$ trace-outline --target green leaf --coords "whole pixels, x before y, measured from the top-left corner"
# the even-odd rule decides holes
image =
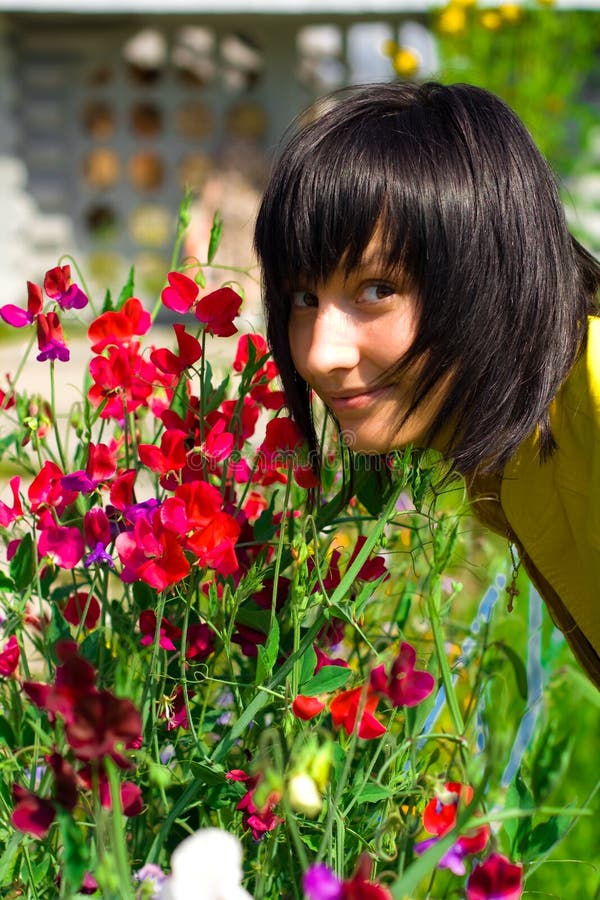
[[[537,824],[530,833],[528,841],[523,854],[524,861],[539,861],[549,853],[555,845],[559,843],[573,820],[567,816],[555,816],[550,817],[547,821]]]
[[[13,751],[17,746],[13,729],[10,723],[6,717],[0,714],[0,743],[5,743]]]
[[[104,299],[101,311],[103,313],[108,311],[112,311],[114,308],[111,291],[108,288],[105,292]]]
[[[312,645],[306,651],[302,657],[299,684],[302,685],[309,681],[313,675],[317,662],[317,655]]]
[[[58,809],[57,817],[63,846],[62,858],[63,862],[63,876],[70,887],[76,891],[80,886],[88,866],[89,854],[84,833],[69,813],[65,810]]]
[[[509,810],[516,807],[519,811],[530,810],[533,816],[535,806],[532,794],[523,776],[520,767],[513,780],[509,786],[505,800],[505,808]],[[513,855],[517,854],[521,848],[526,846],[531,830],[531,817],[524,818],[517,817],[506,821],[504,827],[506,833],[511,843],[511,850]]]
[[[223,767],[218,765],[211,765],[190,761],[190,768],[195,778],[199,779],[201,783],[209,785],[221,785],[229,782],[225,779],[225,771]]]
[[[71,631],[69,626],[56,606],[53,606],[51,620],[46,635],[46,639],[50,647],[54,649],[58,641],[71,639]]]
[[[16,857],[20,846],[25,837],[24,833],[14,833],[0,855],[0,886],[12,886],[14,883],[14,871],[17,861]]]
[[[357,803],[371,803],[378,802],[389,799],[394,796],[393,792],[388,788],[384,786],[375,784],[367,784],[360,792],[357,798]]]
[[[528,688],[526,667],[522,658],[512,647],[502,641],[498,641],[491,645],[501,651],[506,657],[511,664],[514,672],[517,688],[521,697],[526,701],[528,694]]]
[[[264,646],[258,645],[257,683],[260,683],[270,677],[279,651],[280,639],[280,630],[278,620],[273,618],[266,642]]]
[[[7,590],[12,591],[15,589],[15,585],[11,578],[7,577],[9,576],[0,570],[0,590]]]
[[[207,261],[209,265],[213,262],[221,240],[223,231],[223,221],[219,212],[217,211],[214,216],[210,234],[207,256]]]
[[[536,802],[540,804],[544,802],[566,769],[574,743],[574,734],[568,734],[561,738],[557,738],[555,725],[551,720],[547,727],[541,735],[535,746],[531,763],[531,789]]]
[[[33,579],[35,570],[34,555],[34,548],[32,535],[28,532],[22,539],[16,552],[10,562],[9,571],[12,579],[17,589],[22,591],[30,585]]]
[[[273,522],[275,504],[277,497],[277,492],[275,491],[272,496],[268,508],[262,512],[254,524],[253,530],[255,541],[261,544],[265,543],[271,539],[275,534],[277,529]]]
[[[383,473],[379,471],[366,469],[361,471],[360,462],[356,462],[357,466],[355,480],[355,493],[357,498],[365,507],[370,514],[376,517],[380,514],[386,503],[388,497],[390,484]],[[357,460],[362,460],[364,456],[359,456]],[[372,458],[366,457],[366,461]]]
[[[334,691],[345,685],[352,673],[352,670],[346,667],[330,665],[321,667],[318,673],[309,679],[306,683],[301,685],[302,693],[306,696],[315,696],[321,693],[326,693]]]
[[[132,266],[129,271],[128,277],[127,281],[120,292],[117,303],[117,309],[121,309],[121,308],[127,300],[134,296],[134,267]]]

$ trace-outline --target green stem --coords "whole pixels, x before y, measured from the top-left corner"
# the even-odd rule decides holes
[[[442,587],[441,580],[441,574],[433,574],[427,601],[428,610],[432,628],[437,657],[440,668],[440,672],[448,706],[455,730],[458,735],[463,735],[465,730],[464,722],[452,681],[452,677],[449,666],[445,648],[445,644],[440,615]]]

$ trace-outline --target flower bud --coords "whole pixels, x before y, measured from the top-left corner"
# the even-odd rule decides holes
[[[322,797],[313,778],[309,775],[305,773],[297,773],[291,777],[288,783],[287,797],[291,807],[296,811],[302,813],[311,818],[318,815],[322,807]]]

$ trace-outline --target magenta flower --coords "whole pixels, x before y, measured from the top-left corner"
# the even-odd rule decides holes
[[[6,304],[0,308],[0,317],[11,326],[19,328],[32,324],[37,316],[41,311],[43,307],[43,299],[41,290],[38,285],[31,282],[27,282],[28,297],[27,302],[27,307],[25,310],[13,304]]]
[[[39,355],[36,357],[38,361],[55,360],[66,362],[70,360],[70,353],[67,347],[58,315],[54,312],[50,312],[46,314],[40,313],[37,317],[37,328]]]
[[[521,864],[513,864],[505,857],[498,853],[493,853],[482,863],[475,866],[468,880],[466,888],[466,900],[518,900],[522,895],[523,884],[522,880],[523,870]]]
[[[38,549],[40,557],[48,556],[59,568],[71,570],[77,565],[82,558],[85,550],[84,540],[78,528],[63,526],[50,526],[41,533],[38,543]]]
[[[413,646],[406,642],[402,642],[399,653],[391,668],[389,676],[385,675],[385,667],[381,665],[372,670],[370,678],[371,689],[388,697],[396,707],[404,706],[409,707],[416,706],[431,694],[435,685],[435,679],[430,673],[415,669],[416,652]]]

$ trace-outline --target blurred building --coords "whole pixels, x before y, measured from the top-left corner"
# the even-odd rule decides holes
[[[164,277],[173,238],[174,215],[186,184],[204,199],[194,223],[190,249],[201,253],[215,208],[225,215],[224,259],[242,266],[249,261],[249,232],[268,159],[291,119],[317,96],[342,84],[393,78],[390,63],[381,50],[386,40],[409,27],[427,65],[433,62],[433,40],[423,25],[421,0],[321,0],[192,0],[104,0],[0,0],[0,193],[4,234],[0,246],[5,298],[56,261],[57,253],[73,251],[97,280],[115,288],[123,274],[123,259],[136,264],[138,275],[150,288]]]

